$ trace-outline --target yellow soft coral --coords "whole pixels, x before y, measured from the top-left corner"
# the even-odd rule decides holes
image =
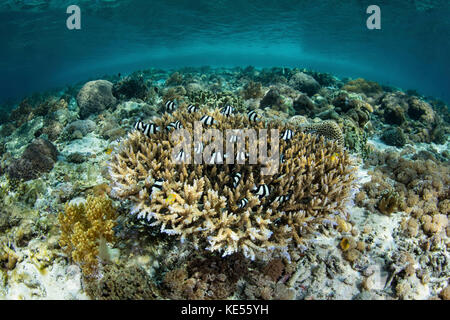
[[[111,200],[105,196],[99,197],[89,196],[86,202],[72,203],[66,203],[65,208],[65,213],[60,213],[58,216],[61,230],[60,245],[70,255],[74,262],[78,263],[82,269],[85,275],[90,275],[95,272],[102,249],[106,243],[114,241],[114,233],[113,229],[116,225],[117,214]]]

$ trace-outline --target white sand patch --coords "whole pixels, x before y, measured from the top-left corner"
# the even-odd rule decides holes
[[[16,252],[23,260],[18,262],[14,270],[8,272],[7,278],[8,280],[6,286],[1,291],[3,294],[0,299],[17,300],[86,300],[90,298],[82,291],[81,274],[80,268],[74,265],[67,265],[63,260],[58,263],[54,263],[46,268],[39,270],[39,264],[34,261],[32,252],[28,249],[24,249]]]

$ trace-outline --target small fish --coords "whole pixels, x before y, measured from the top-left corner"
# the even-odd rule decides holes
[[[248,112],[248,116],[249,120],[250,121],[252,122],[259,121],[259,118],[256,116],[258,116],[256,112],[253,110],[252,110]]]
[[[176,199],[176,195],[174,193],[170,193],[172,194],[169,194],[167,198],[165,199],[166,203],[171,204],[173,204],[174,203]]]
[[[110,148],[107,148],[105,152],[106,152],[106,154],[110,155],[114,149],[113,147],[108,147]]]
[[[183,128],[183,126],[179,120],[177,120],[177,121],[169,123],[169,125],[165,128],[168,130],[174,129],[177,130]]]
[[[156,87],[153,87],[155,93],[158,93],[159,92],[159,88],[155,86]]]
[[[232,106],[228,105],[224,107],[223,107],[220,112],[222,114],[226,116],[230,116],[234,111],[234,108]]]
[[[286,161],[285,158],[284,154],[281,154],[280,157],[280,162],[283,163]]]
[[[290,199],[290,195],[284,195],[280,196],[277,196],[274,201],[276,201],[280,203],[280,204],[284,202],[289,200]]]
[[[138,218],[136,219],[140,219],[145,220],[147,217],[147,213],[145,212],[139,212],[136,217]]]
[[[145,125],[145,129],[143,130],[143,134],[147,136],[151,135],[149,134],[154,134],[161,130],[160,129],[157,125],[153,123],[150,123]]]
[[[291,140],[294,134],[292,130],[291,129],[287,129],[286,132],[285,130],[281,136],[281,140],[282,139],[286,141],[290,140],[290,138]]]
[[[338,160],[339,156],[339,153],[335,152],[337,153],[332,154],[330,158],[333,162]]]
[[[193,113],[198,111],[199,109],[199,108],[191,104],[191,106],[190,104],[187,108],[188,113]]]
[[[159,132],[159,127],[157,127],[155,123],[146,124],[139,120],[135,123],[134,128],[137,130],[141,132],[145,135],[148,136],[157,132],[158,130]]]
[[[197,154],[203,153],[202,152],[204,147],[202,142],[200,142],[196,144],[194,148],[194,152]]]
[[[244,161],[245,163],[246,157],[246,153],[242,152],[237,152],[236,157],[236,161],[240,162]]]
[[[235,143],[237,140],[237,136],[235,135],[231,135],[229,141],[231,143]]]
[[[200,120],[203,124],[208,125],[208,126],[214,124],[212,123],[216,123],[215,122],[214,118],[208,115],[203,115],[205,116],[202,116]]]
[[[246,198],[244,198],[240,200],[237,205],[240,209],[245,207],[248,203],[248,199]]]
[[[175,159],[176,162],[183,162],[185,160],[185,156],[186,156],[183,150],[181,150],[178,154]]]
[[[252,190],[255,194],[259,196],[260,200],[261,199],[270,195],[270,191],[268,186],[264,184],[257,187],[256,187]]]
[[[210,164],[221,164],[223,162],[223,158],[221,152],[214,152],[211,157],[211,159],[209,163]]]
[[[145,124],[141,121],[139,120],[135,123],[134,128],[135,129],[139,131],[143,131],[145,126]]]
[[[177,106],[174,101],[169,100],[169,101],[166,102],[165,106],[166,112],[170,112],[170,113],[176,110]]]
[[[233,178],[233,188],[236,188],[238,185],[240,181],[242,176],[241,173],[238,172],[234,174],[232,178]]]
[[[157,192],[162,190],[162,186],[164,182],[164,179],[157,179],[154,183],[152,187],[152,189],[151,193]]]

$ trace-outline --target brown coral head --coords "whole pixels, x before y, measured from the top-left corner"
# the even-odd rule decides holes
[[[381,213],[388,215],[392,214],[394,212],[399,210],[402,202],[400,197],[398,193],[393,190],[388,190],[388,191],[384,193],[378,204],[378,208]]]

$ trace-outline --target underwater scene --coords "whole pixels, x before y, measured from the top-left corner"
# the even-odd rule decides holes
[[[261,0],[239,1],[121,0],[5,0],[0,2],[0,220],[0,300],[450,300],[450,254],[450,112],[450,2],[446,0],[325,0],[321,1]]]

